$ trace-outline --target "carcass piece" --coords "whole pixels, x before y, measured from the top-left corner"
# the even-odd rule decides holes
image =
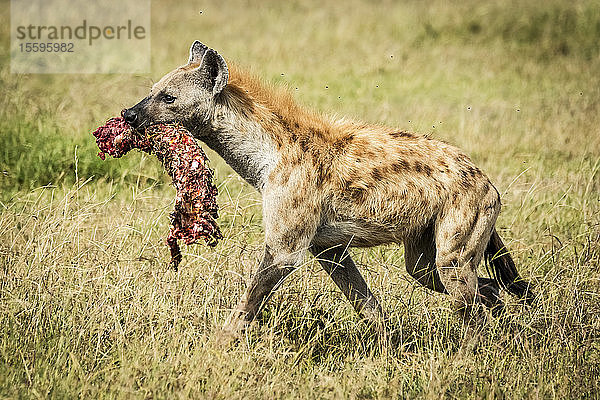
[[[98,156],[104,161],[106,153],[118,159],[134,148],[140,149],[151,154],[152,144],[145,135],[142,135],[132,129],[125,121],[122,117],[116,117],[108,120],[105,125],[99,127],[92,133],[96,138],[96,143],[100,150]]]
[[[137,148],[154,155],[159,159],[170,176],[176,189],[175,207],[170,216],[171,225],[167,241],[171,254],[171,264],[176,270],[182,258],[177,240],[183,240],[188,246],[203,238],[209,246],[215,246],[222,235],[216,221],[218,217],[218,206],[216,202],[217,189],[213,182],[213,172],[208,166],[208,160],[202,149],[187,130],[179,124],[158,124],[149,126],[142,135],[130,127],[121,117],[110,119],[105,125],[98,128],[93,134],[100,150],[99,155],[104,161],[104,152],[114,157],[121,157],[133,148]]]

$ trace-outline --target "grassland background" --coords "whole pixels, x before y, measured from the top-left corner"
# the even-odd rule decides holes
[[[600,4],[596,1],[466,1],[453,4],[444,1],[366,2],[351,0],[343,3],[322,1],[282,2],[276,1],[152,2],[152,73],[148,75],[13,75],[9,68],[9,3],[3,0],[0,27],[0,397],[66,398],[328,398],[447,397],[470,398],[598,398],[600,369]],[[430,134],[464,148],[492,179],[502,194],[504,207],[497,224],[523,274],[539,286],[540,302],[530,311],[510,301],[506,320],[493,320],[476,349],[462,346],[460,324],[449,309],[448,298],[419,288],[404,271],[402,248],[389,247],[353,252],[391,319],[393,345],[382,349],[318,266],[310,258],[278,291],[256,325],[240,345],[225,351],[210,340],[245,288],[245,282],[260,258],[262,234],[259,196],[213,153],[209,153],[219,184],[220,223],[226,238],[213,250],[201,245],[188,247],[179,273],[167,269],[168,252],[163,243],[174,193],[156,160],[137,154],[101,163],[89,131],[124,107],[136,103],[163,74],[186,61],[189,45],[197,38],[266,79],[288,85],[298,101],[324,111]]]

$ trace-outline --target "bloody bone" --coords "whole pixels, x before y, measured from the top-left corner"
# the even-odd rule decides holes
[[[218,206],[216,202],[217,189],[213,182],[213,172],[208,166],[208,160],[202,149],[194,140],[186,129],[177,124],[157,124],[146,128],[144,133],[140,133],[131,128],[122,117],[108,119],[107,123],[93,132],[100,151],[97,155],[104,160],[106,153],[116,158],[121,157],[134,148],[156,155],[171,178],[176,191],[174,212],[170,213],[170,230],[166,241],[171,252],[171,265],[176,269],[183,258],[177,240],[183,240],[188,246],[203,238],[209,246],[215,246],[222,235],[216,221],[218,217]]]

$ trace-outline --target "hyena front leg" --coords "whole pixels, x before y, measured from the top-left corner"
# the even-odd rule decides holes
[[[312,207],[308,206],[292,208],[290,203],[303,205],[297,201],[302,192],[291,190],[287,191],[279,191],[272,196],[265,194],[263,209],[265,229],[265,253],[257,271],[241,300],[230,316],[223,330],[230,334],[237,335],[251,322],[276,288],[283,282],[286,277],[302,263],[304,255],[310,244],[316,231],[317,223],[320,214]]]
[[[342,245],[334,246],[326,248],[325,247],[313,245],[310,249],[311,253],[315,256],[322,266],[342,292],[348,299],[361,317],[371,322],[378,323],[383,320],[383,315],[381,307],[375,296],[373,295],[363,277],[353,261],[346,247]]]
[[[236,335],[244,330],[248,323],[252,321],[261,308],[266,302],[269,296],[297,266],[302,257],[301,254],[294,255],[289,253],[285,255],[280,253],[276,256],[269,246],[265,244],[265,249],[263,258],[251,282],[241,300],[231,314],[223,329],[229,334]]]
[[[466,202],[455,204],[448,204],[446,209],[442,213],[443,217],[436,222],[435,240],[436,244],[436,266],[442,283],[448,292],[454,299],[455,308],[467,319],[481,319],[482,315],[472,306],[478,303],[494,306],[489,303],[493,298],[494,287],[490,286],[490,280],[478,280],[476,271],[491,235],[498,214],[500,210],[500,204],[498,192],[491,186],[474,207]],[[480,293],[479,282],[486,285]]]

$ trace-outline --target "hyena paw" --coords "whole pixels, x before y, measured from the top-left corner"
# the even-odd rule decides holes
[[[230,346],[240,341],[239,340],[243,337],[245,332],[249,326],[249,322],[242,318],[235,318],[228,321],[216,335],[216,342],[220,344],[226,346]]]

